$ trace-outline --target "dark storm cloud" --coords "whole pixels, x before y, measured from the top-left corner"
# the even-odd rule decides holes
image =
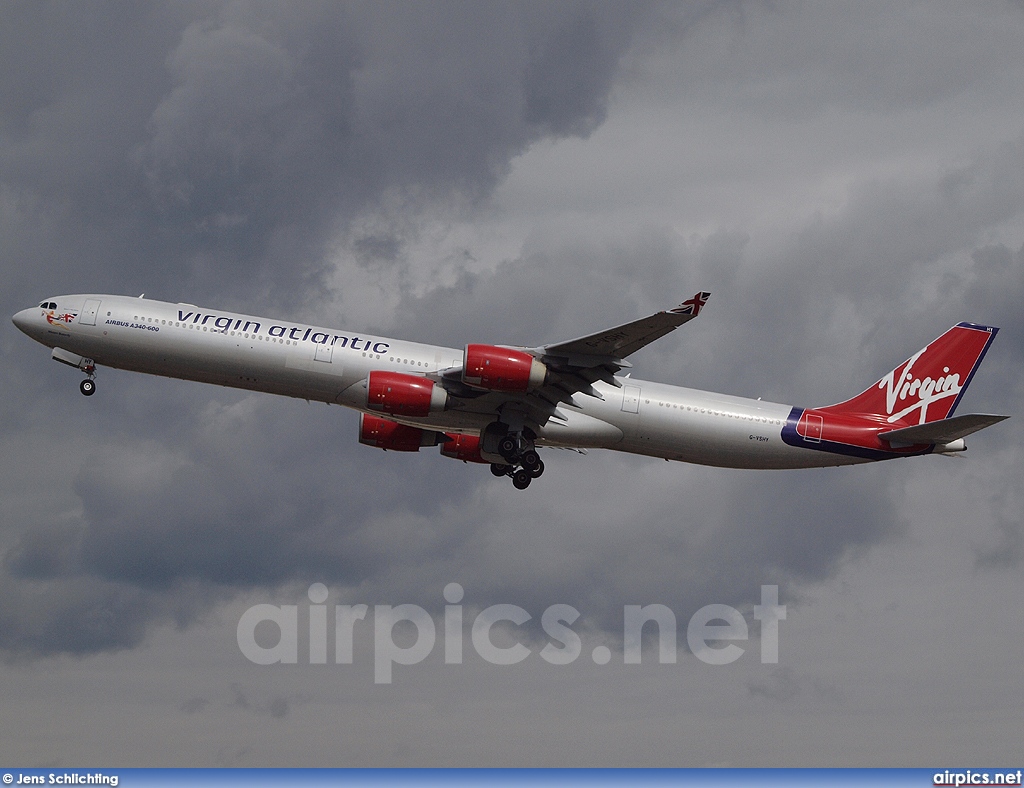
[[[108,581],[94,575],[77,573],[67,576],[39,576],[27,578],[12,574],[0,578],[4,606],[0,614],[0,647],[7,658],[18,660],[65,653],[80,654],[113,651],[136,646],[144,637],[148,627],[157,622],[184,626],[195,621],[219,596],[210,589],[187,583],[176,583],[170,593],[158,594],[130,582]]]
[[[445,583],[462,582],[470,605],[517,603],[536,615],[555,601],[576,605],[590,626],[616,633],[623,604],[666,603],[682,618],[711,601],[746,608],[759,600],[761,584],[778,583],[794,603],[802,583],[825,581],[852,553],[903,533],[897,484],[906,464],[771,474],[695,468],[638,459],[552,456],[545,486],[524,498],[465,467],[430,457],[390,455],[383,461],[354,444],[354,420],[334,409],[261,398],[207,410],[170,445],[139,446],[132,432],[156,418],[157,402],[102,453],[107,459],[82,469],[75,485],[85,510],[75,538],[52,539],[30,530],[9,554],[12,572],[38,578],[83,574],[129,590],[147,589],[140,606],[124,608],[128,644],[144,636],[144,622],[167,617],[159,595],[183,579],[213,586],[222,597],[236,588],[271,586],[296,579],[324,581],[355,602],[419,603],[437,612]],[[829,320],[824,307],[853,297],[858,276],[894,277],[878,259],[879,248],[847,244],[854,224],[875,235],[893,234],[891,212],[854,201],[849,212],[824,225],[816,221],[792,239],[770,270],[787,276],[748,270],[746,235],[723,232],[682,243],[654,228],[607,246],[600,237],[576,240],[502,264],[493,274],[465,274],[454,284],[403,304],[401,333],[457,343],[466,336],[529,343],[579,334],[665,306],[664,294],[685,295],[681,282],[708,282],[719,294],[698,321],[636,356],[637,376],[675,378],[682,384],[756,395],[762,386],[820,389],[838,399],[860,390],[932,336],[913,339],[911,326],[955,296],[982,313],[1008,317],[1019,271],[1009,250],[964,251],[984,220],[978,208],[938,243],[926,229],[952,219],[927,183],[898,197],[902,214],[923,217],[925,227],[910,270],[926,277],[941,257],[958,251],[980,268],[888,323],[889,331],[908,333],[906,346],[895,347],[891,336],[847,358],[849,336],[816,330]],[[842,269],[834,280],[819,271],[822,253],[838,255]],[[822,383],[813,371],[817,358],[843,358]],[[803,337],[796,353],[765,342],[773,335]],[[982,374],[1020,374],[993,354]],[[459,307],[473,302],[490,319],[485,330]],[[72,651],[95,648],[94,640],[68,638],[63,646]],[[574,500],[595,502],[565,510],[562,487],[575,489]],[[770,308],[794,297],[788,281],[802,282],[795,298],[798,308]],[[1006,277],[997,288],[984,285],[989,269]],[[869,311],[852,324],[864,331],[877,316]],[[618,490],[612,503],[600,491],[609,486]],[[295,406],[309,414],[296,422]],[[620,524],[592,530],[590,523]]]
[[[288,400],[227,394],[212,404],[171,384],[119,374],[111,411],[80,427],[94,450],[93,461],[69,465],[70,484],[80,506],[52,527],[23,512],[7,512],[6,586],[0,643],[8,654],[86,653],[135,646],[154,622],[189,623],[210,604],[245,589],[322,581],[353,602],[419,603],[437,612],[445,583],[462,582],[469,606],[516,602],[536,615],[554,602],[574,603],[593,627],[615,632],[623,604],[663,603],[683,616],[712,601],[748,608],[764,583],[782,583],[784,594],[832,576],[847,555],[902,533],[898,481],[905,465],[774,474],[710,470],[633,458],[553,456],[544,483],[524,496],[473,468],[426,456],[380,455],[356,444],[353,414]],[[97,88],[53,71],[64,83],[34,101],[13,92],[21,114],[5,127],[4,183],[26,207],[4,214],[14,233],[10,254],[24,266],[56,261],[32,288],[168,290],[168,297],[302,304],[331,270],[325,247],[336,234],[350,238],[360,264],[386,266],[402,260],[404,239],[390,227],[365,233],[351,221],[384,208],[393,193],[404,207],[482,199],[508,170],[511,158],[545,136],[590,135],[604,118],[609,90],[642,8],[613,5],[313,5],[293,7],[235,4],[159,20],[161,35],[124,63],[111,55],[102,68],[122,70],[125,113],[83,118]],[[842,212],[814,218],[771,250],[752,251],[746,231],[722,229],[683,239],[665,226],[593,228],[533,236],[518,256],[485,273],[463,266],[451,283],[403,293],[393,333],[460,345],[469,339],[530,344],[576,336],[675,305],[701,287],[714,292],[701,320],[636,355],[637,376],[734,393],[818,405],[859,391],[956,320],[1005,319],[1019,330],[1019,253],[981,243],[983,230],[1021,212],[1021,145],[1013,144],[934,180],[877,182],[854,194]],[[45,152],[78,138],[84,174],[55,171]],[[985,368],[1019,386],[1020,372],[990,359]],[[944,267],[951,256],[963,258],[962,274]],[[62,278],[75,260],[74,286]],[[98,133],[79,134],[87,120]]]
[[[927,762],[976,749],[996,760],[1019,745],[1000,719],[1012,718],[1019,642],[1012,620],[1024,550],[1020,475],[1024,381],[1024,146],[1021,131],[1020,3],[970,5],[745,3],[669,4],[352,3],[348,4],[0,5],[0,263],[8,314],[52,293],[92,290],[137,293],[454,345],[476,340],[533,344],[576,336],[674,305],[700,288],[714,293],[701,318],[631,357],[634,377],[812,406],[854,394],[959,319],[1002,327],[960,410],[1012,413],[1014,418],[971,437],[966,459],[934,457],[846,468],[770,473],[707,468],[611,453],[544,452],[546,475],[523,494],[479,466],[358,446],[355,414],[341,408],[101,369],[97,397],[78,396],[75,374],[11,327],[1,335],[0,627],[7,747],[29,761],[66,760],[68,751],[135,763],[462,765],[597,764]],[[551,668],[536,654],[518,670],[469,663],[452,674],[438,650],[387,688],[372,685],[372,621],[356,633],[357,665],[264,668],[247,663],[234,642],[238,615],[251,603],[298,604],[302,632],[312,582],[329,586],[328,604],[418,604],[439,616],[447,582],[463,585],[466,622],[491,603],[518,603],[534,618],[507,635],[540,646],[539,616],[552,603],[574,604],[585,650],[573,667]],[[687,619],[703,604],[733,604],[759,637],[752,614],[763,584],[779,585],[781,666],[759,664],[756,641],[732,669],[706,672],[688,655],[665,667],[645,653],[642,673],[621,665],[623,605],[665,604],[676,614],[681,651]],[[949,709],[983,722],[950,738]],[[591,646],[612,647],[612,667],[591,665]],[[953,631],[973,640],[970,654],[946,647]],[[266,646],[276,635],[268,621],[255,635]]]
[[[646,5],[593,4],[304,4],[296,6],[232,3],[159,8],[28,4],[4,8],[4,102],[2,178],[23,209],[7,215],[9,250],[22,266],[41,270],[29,288],[68,287],[65,265],[79,271],[71,290],[162,291],[172,298],[198,292],[292,303],[303,300],[325,270],[324,249],[330,237],[390,189],[435,198],[475,199],[485,196],[516,154],[546,135],[588,134],[602,119],[612,76]]]
[[[167,8],[22,4],[3,7],[3,113],[0,140],[7,311],[14,312],[43,293],[77,291],[147,292],[171,298],[225,300],[230,305],[303,303],[322,283],[330,240],[391,193],[411,209],[429,200],[469,202],[486,196],[516,156],[542,137],[590,134],[602,121],[618,62],[649,5],[577,3],[303,4],[200,3]],[[468,493],[464,487],[442,492],[443,466],[431,464],[408,483],[409,463],[369,467],[354,441],[354,423],[334,410],[311,420],[260,401],[281,429],[193,431],[187,424],[209,424],[195,404],[159,393],[127,398],[102,439],[90,436],[97,461],[82,465],[72,484],[84,508],[51,525],[32,512],[5,513],[7,593],[0,640],[8,654],[100,651],[134,645],[150,621],[191,621],[202,598],[221,598],[234,588],[276,583],[297,574],[350,585],[382,571],[383,566],[443,553],[456,536],[446,524],[413,521]],[[355,238],[356,246],[375,259],[400,254],[392,238]],[[25,386],[47,398],[45,378]],[[147,392],[146,384],[126,383],[123,392]],[[320,440],[338,430],[338,450]],[[183,428],[196,444],[180,443]],[[392,556],[395,541],[408,549]]]
[[[162,404],[157,397],[142,414],[122,413],[135,437],[109,435],[95,442],[73,485],[83,511],[58,524],[24,525],[8,511],[7,524],[24,529],[10,545],[3,563],[12,585],[2,633],[9,652],[88,652],[135,645],[144,635],[147,622],[190,623],[213,601],[231,596],[240,588],[275,585],[298,577],[348,586],[448,555],[474,528],[442,516],[447,507],[457,507],[472,487],[450,484],[452,473],[480,480],[453,463],[399,454],[378,458],[356,443],[356,419],[340,409],[260,396],[231,406],[215,406],[169,426],[168,434],[140,440],[148,425],[159,423]],[[370,459],[394,459],[388,463],[366,462]]]

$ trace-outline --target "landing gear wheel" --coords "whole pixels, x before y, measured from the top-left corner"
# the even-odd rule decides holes
[[[524,490],[529,486],[533,478],[527,470],[521,468],[512,475],[513,484],[517,489]]]
[[[499,477],[510,475],[511,467],[507,465],[496,463],[491,463],[490,468],[491,471],[494,476]]]
[[[499,443],[499,453],[505,458],[510,460],[514,458],[518,448],[518,442],[514,436],[505,436]]]
[[[83,395],[90,396],[94,394],[96,386],[95,382],[91,379],[86,379],[81,381],[80,386],[80,390]]]
[[[540,477],[543,473],[545,468],[543,461],[538,459],[536,467],[526,469],[532,478],[536,478]]]
[[[542,464],[538,453],[533,449],[529,449],[521,455],[521,465],[527,470],[532,472],[534,468]]]

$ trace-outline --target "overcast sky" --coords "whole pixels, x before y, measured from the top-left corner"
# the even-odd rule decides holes
[[[1024,421],[1019,418],[1024,385],[1024,4],[1019,2],[391,3],[5,3],[0,9],[0,299],[6,315],[63,292],[119,292],[458,346],[470,341],[537,344],[570,338],[673,306],[700,289],[714,293],[702,317],[633,357],[636,377],[811,407],[852,396],[959,320],[1002,328],[959,410],[1017,416],[970,438],[966,459],[929,457],[837,469],[773,472],[714,469],[607,453],[546,452],[547,474],[527,491],[436,453],[386,454],[357,444],[357,416],[339,408],[101,369],[95,398],[78,394],[78,377],[10,325],[1,333],[0,758],[9,765],[579,766],[1020,765],[1024,612]],[[439,644],[422,664],[396,667],[391,685],[374,684],[373,613],[356,628],[354,665],[311,665],[304,635],[298,665],[252,665],[236,644],[237,621],[252,604],[297,605],[304,633],[311,583],[326,584],[329,604],[418,604],[438,617]],[[489,604],[518,604],[534,618],[510,633],[533,651],[520,665],[494,666],[474,656],[467,629],[465,664],[443,665],[443,589],[461,583],[466,623]],[[687,650],[686,621],[708,603],[739,608],[750,628],[741,659],[708,666]],[[623,607],[639,603],[668,606],[680,623],[677,664],[657,664],[657,647],[645,648],[642,665],[623,665]],[[544,662],[541,614],[555,603],[576,607],[583,654],[568,666]],[[783,605],[778,664],[762,664],[753,607],[773,584]],[[613,657],[603,666],[590,655],[603,644]]]

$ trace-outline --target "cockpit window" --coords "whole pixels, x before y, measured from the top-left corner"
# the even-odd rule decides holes
[[[49,308],[48,304],[45,302],[40,304],[40,308],[45,309]]]
[[[40,304],[40,308],[45,309],[56,309],[57,307],[56,302],[45,302]]]

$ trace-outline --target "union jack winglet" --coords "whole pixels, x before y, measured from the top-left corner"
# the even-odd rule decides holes
[[[708,292],[699,292],[690,299],[670,311],[673,313],[691,315],[695,317],[699,314],[700,310],[705,306],[711,294]]]

